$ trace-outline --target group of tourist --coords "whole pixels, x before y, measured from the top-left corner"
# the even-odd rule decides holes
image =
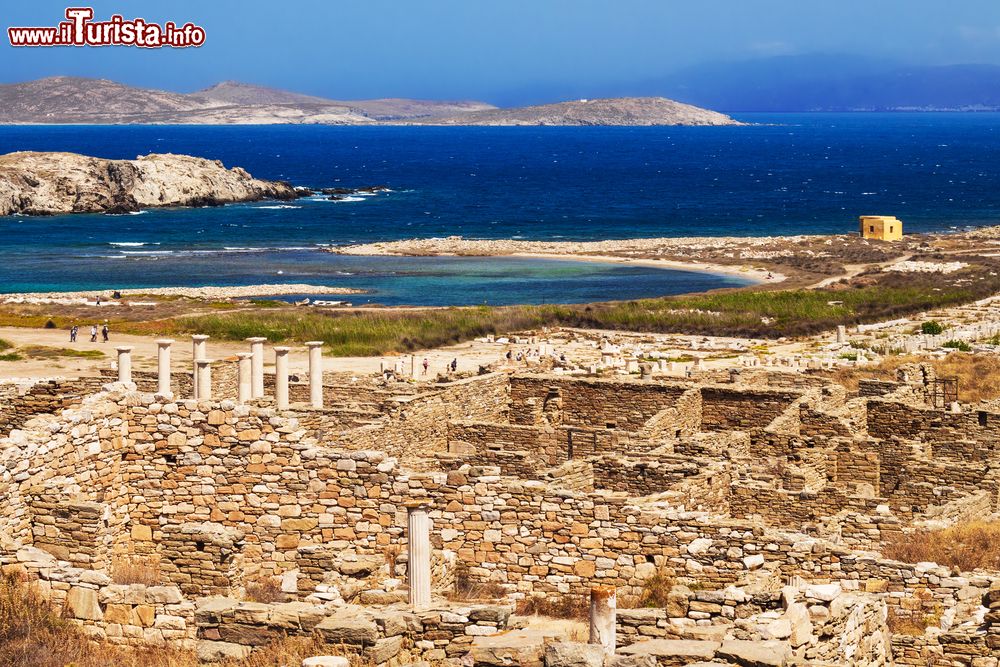
[[[382,370],[382,374],[385,380],[396,379],[401,381],[405,379],[407,375],[405,358],[399,357],[392,368],[383,366]],[[445,375],[457,372],[458,364],[458,359],[453,357],[452,361],[445,364]],[[427,376],[429,371],[430,363],[429,359],[424,357],[421,363],[423,376]]]
[[[106,321],[99,330],[97,323],[92,325],[90,331],[90,342],[97,342],[99,333],[102,337],[102,342],[109,342],[110,329]],[[77,342],[79,330],[79,326],[74,324],[70,330],[70,342],[72,343]]]

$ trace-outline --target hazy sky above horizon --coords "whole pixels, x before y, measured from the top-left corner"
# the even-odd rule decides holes
[[[11,48],[4,33],[0,48],[0,81],[15,82],[56,75],[101,77],[136,85],[189,92],[228,78],[340,99],[384,97],[460,98],[499,101],[545,97],[547,91],[586,90],[651,80],[679,69],[703,63],[813,53],[864,55],[887,61],[918,64],[1000,63],[1000,1],[966,0],[950,3],[933,0],[719,0],[709,3],[648,0],[300,0],[281,3],[252,0],[136,0],[112,2],[92,0],[98,21],[117,13],[158,23],[191,21],[207,29],[207,43],[199,49],[75,48]],[[4,26],[51,26],[63,19],[66,2],[34,1],[4,6]]]

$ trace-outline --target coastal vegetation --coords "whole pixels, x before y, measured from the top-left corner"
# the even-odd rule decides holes
[[[566,326],[603,329],[772,338],[810,334],[840,325],[874,321],[972,300],[979,297],[978,292],[967,288],[886,287],[874,286],[861,289],[829,290],[739,291],[599,304],[425,309],[324,311],[292,309],[269,309],[265,312],[241,311],[182,317],[164,324],[163,333],[203,332],[219,339],[240,340],[254,335],[267,337],[271,342],[322,340],[335,356],[359,356],[416,350],[450,344],[482,336],[550,326]]]
[[[1000,261],[979,257],[974,264],[945,278],[939,275],[871,270],[820,288],[779,289],[770,286],[628,301],[567,305],[484,306],[436,308],[307,308],[260,297],[250,301],[151,297],[156,306],[131,307],[126,303],[108,315],[111,332],[166,336],[203,332],[219,340],[238,340],[262,335],[273,343],[318,340],[325,342],[327,353],[336,356],[366,356],[431,348],[481,337],[556,326],[658,333],[728,336],[765,339],[811,335],[838,326],[889,320],[928,310],[971,302],[1000,292]],[[20,304],[0,307],[0,326],[53,327],[64,330],[95,317],[92,309],[68,305]]]
[[[16,348],[8,341],[0,340],[0,361],[12,362],[27,359],[88,358],[99,358],[104,357],[105,353],[99,350],[80,350],[72,348],[55,347],[32,345]]]

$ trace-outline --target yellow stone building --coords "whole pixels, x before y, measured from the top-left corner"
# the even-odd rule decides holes
[[[863,238],[887,241],[894,241],[901,240],[903,236],[903,226],[902,221],[893,216],[886,216],[871,215],[867,216],[860,216],[860,233]]]

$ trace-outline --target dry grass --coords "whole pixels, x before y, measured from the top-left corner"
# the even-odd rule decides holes
[[[35,359],[70,358],[100,358],[105,356],[104,352],[100,350],[79,350],[71,348],[64,348],[35,345],[31,345],[20,348],[18,352],[25,357]]]
[[[15,575],[0,575],[0,664],[4,667],[157,667],[197,667],[201,665],[194,653],[163,648],[134,649],[89,640],[74,625],[62,619],[38,593],[34,587]],[[268,645],[257,648],[248,658],[220,663],[219,667],[297,667],[307,657],[318,655],[344,655],[350,659],[352,667],[375,667],[366,657],[351,654],[345,647],[327,645],[317,636],[307,637],[282,637]]]
[[[979,568],[996,570],[1000,569],[1000,521],[988,522],[975,521],[962,523],[939,531],[921,531],[901,535],[886,543],[883,549],[884,556],[909,563],[931,561],[943,566],[959,568],[963,572]]]
[[[663,608],[667,606],[671,590],[676,582],[674,572],[669,569],[660,569],[655,574],[644,581],[641,593],[634,607],[643,608]]]
[[[276,580],[272,578],[267,578],[249,582],[245,586],[246,599],[250,601],[264,603],[271,603],[284,602],[286,598],[285,593],[281,590],[280,583]]]
[[[896,380],[896,369],[901,366],[914,363],[924,363],[933,367],[940,377],[958,377],[959,400],[973,403],[984,400],[988,401],[1000,398],[1000,384],[994,380],[1000,375],[1000,356],[954,352],[940,359],[929,359],[913,356],[893,356],[885,358],[881,363],[875,366],[860,368],[843,368],[829,374],[835,381],[856,392],[860,379]]]
[[[332,652],[330,646],[326,645],[317,637],[282,637],[267,645],[256,650],[244,660],[226,662],[220,667],[298,667],[305,658],[318,655],[329,655],[335,653],[342,655],[347,655],[341,652]]]
[[[110,575],[115,584],[140,584],[151,586],[162,583],[162,577],[158,558],[153,556],[145,557],[135,556],[116,560],[111,564]]]
[[[0,665],[7,667],[104,667],[111,665],[118,667],[197,667],[198,663],[193,654],[165,649],[130,650],[107,644],[99,644],[87,640],[75,626],[60,618],[53,608],[40,596],[35,588],[14,575],[3,575],[0,579]]]
[[[526,597],[518,602],[516,609],[517,614],[527,616],[534,615],[560,619],[583,619],[588,617],[589,611],[589,603],[585,597],[580,595],[546,595],[544,596],[532,596]]]
[[[398,545],[390,545],[383,550],[383,554],[385,558],[386,565],[388,566],[390,577],[395,576],[398,558],[401,552],[401,547]]]
[[[506,591],[501,585],[491,582],[484,583],[476,581],[469,575],[469,566],[461,561],[456,567],[455,582],[454,587],[448,596],[449,600],[460,601],[485,600],[497,600],[506,597]]]
[[[907,611],[890,606],[886,620],[888,628],[892,634],[920,637],[924,635],[927,628],[939,624],[940,619],[937,615],[924,613],[920,611]]]

